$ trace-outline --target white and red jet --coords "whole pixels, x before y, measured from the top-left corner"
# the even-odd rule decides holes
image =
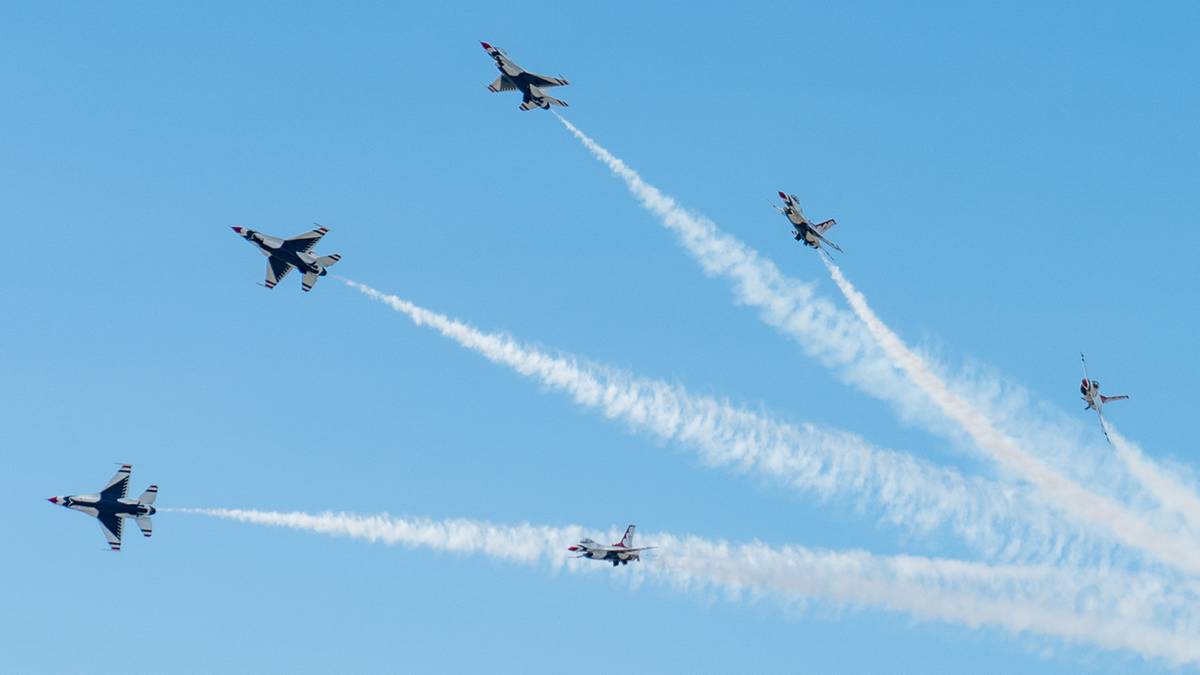
[[[1088,404],[1085,410],[1096,410],[1099,418],[1102,431],[1106,439],[1110,441],[1101,409],[1103,405],[1113,401],[1129,399],[1127,395],[1107,396],[1100,394],[1100,382],[1089,378],[1085,356],[1081,352],[1081,362],[1083,363],[1084,377],[1081,381],[1080,390],[1082,400]]]
[[[781,191],[777,193],[786,202],[784,207],[773,206],[787,217],[794,229],[793,234],[794,238],[808,246],[819,250],[822,243],[835,250],[842,252],[841,248],[836,244],[823,236],[836,223],[836,219],[830,219],[814,224],[806,217],[798,203],[798,197]]]
[[[569,546],[568,551],[579,552],[579,555],[573,557],[610,561],[614,567],[623,564],[627,565],[630,560],[640,560],[640,552],[655,548],[654,546],[635,548],[632,545],[636,525],[630,524],[627,529],[621,541],[610,546],[601,545],[589,538],[582,539],[577,545]]]

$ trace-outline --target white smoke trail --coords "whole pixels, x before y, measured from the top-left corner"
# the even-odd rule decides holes
[[[814,293],[811,284],[784,276],[777,266],[740,241],[720,231],[711,220],[690,212],[677,204],[674,199],[644,181],[639,174],[556,112],[558,120],[603,163],[620,178],[643,207],[658,217],[666,228],[676,233],[686,249],[710,276],[724,276],[733,281],[738,301],[757,308],[766,323],[797,339],[802,349],[831,366],[839,368],[848,381],[876,395],[897,403],[905,416],[919,418],[928,424],[937,424],[937,420],[926,416],[921,395],[905,384],[855,318]]]
[[[1195,491],[1164,471],[1159,465],[1145,456],[1137,445],[1122,436],[1110,425],[1106,425],[1116,454],[1131,474],[1166,510],[1180,518],[1193,530],[1200,528],[1200,500]]]
[[[1097,527],[1110,529],[1121,541],[1150,553],[1163,562],[1192,573],[1200,573],[1200,547],[1194,539],[1164,534],[1117,501],[1090,491],[1057,471],[1040,459],[1022,450],[1011,438],[997,430],[989,419],[949,389],[922,358],[909,349],[897,335],[880,320],[867,303],[865,298],[845,277],[838,266],[823,257],[832,278],[856,313],[885,352],[938,407],[945,415],[959,424],[983,450],[987,451],[1000,465],[1033,484],[1054,503]]]
[[[733,599],[768,599],[788,604],[823,602],[833,606],[892,611],[924,620],[1042,635],[1101,648],[1125,650],[1176,664],[1200,664],[1200,641],[1196,641],[1195,596],[1182,596],[1150,579],[1133,576],[1114,576],[1049,567],[999,566],[908,556],[882,557],[861,551],[823,551],[796,546],[772,547],[761,543],[733,544],[694,537],[652,533],[643,539],[659,547],[653,558],[627,568],[635,579],[643,576],[682,590],[718,590]],[[567,558],[565,547],[584,534],[581,527],[506,526],[464,519],[444,520],[326,512],[317,514],[228,509],[175,509],[175,511],[408,547],[466,554],[478,554],[513,562],[548,565],[573,571],[604,571],[608,565]]]
[[[428,326],[488,359],[570,395],[576,403],[627,423],[630,427],[695,448],[708,464],[755,471],[787,482],[790,486],[822,495],[872,501],[884,510],[884,519],[927,533],[944,526],[987,554],[1011,560],[1077,560],[1107,555],[1108,550],[1063,526],[1049,507],[1027,491],[961,475],[950,469],[934,466],[902,453],[876,449],[852,434],[821,429],[808,423],[799,427],[774,421],[752,412],[710,398],[693,396],[682,387],[648,379],[562,355],[554,356],[520,343],[504,334],[484,333],[471,326],[357,282],[339,277],[344,283],[408,316],[417,325]]]
[[[1146,552],[1163,562],[1194,573],[1200,572],[1200,545],[1161,532],[1115,500],[1096,494],[1025,452],[949,388],[880,321],[868,322],[861,310],[867,306],[847,296],[868,331],[822,299],[816,298],[808,286],[782,275],[777,267],[741,242],[719,231],[715,224],[684,209],[560,115],[555,114],[562,124],[620,179],[645,208],[658,216],[665,226],[678,234],[683,244],[709,275],[723,275],[733,280],[740,300],[761,309],[765,322],[799,338],[806,351],[831,365],[843,368],[850,381],[875,395],[897,402],[904,413],[931,421],[919,413],[931,399],[935,407],[960,425],[974,441],[1004,466],[1046,493],[1047,497],[1081,520],[1114,533],[1122,541]],[[902,368],[918,385],[918,396],[898,378],[892,364]],[[847,289],[839,272],[834,275],[844,293]]]

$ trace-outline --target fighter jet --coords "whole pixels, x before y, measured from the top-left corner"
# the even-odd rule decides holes
[[[97,494],[51,497],[47,501],[96,517],[112,551],[120,551],[124,518],[134,518],[145,537],[150,537],[152,533],[152,522],[150,517],[157,512],[153,505],[159,488],[152,484],[137,500],[126,498],[132,465],[124,464],[101,491]]]
[[[520,90],[523,95],[523,103],[518,107],[526,111],[536,108],[549,109],[551,105],[567,107],[567,103],[543,93],[543,88],[567,85],[570,83],[565,79],[536,74],[525,70],[513,61],[501,50],[485,42],[480,42],[484,49],[494,59],[501,75],[487,87],[493,92]]]
[[[594,560],[604,560],[611,561],[613,567],[623,564],[627,565],[630,560],[640,560],[640,552],[656,548],[652,546],[648,547],[633,548],[632,543],[636,526],[631,524],[627,529],[621,541],[610,546],[601,545],[589,538],[582,539],[577,545],[569,546],[568,551],[579,552],[578,558],[586,558]]]
[[[327,269],[342,259],[340,255],[318,256],[311,252],[318,241],[328,232],[327,228],[319,226],[315,229],[289,239],[281,239],[235,225],[232,229],[239,235],[257,247],[268,259],[265,281],[262,285],[269,289],[273,287],[294,268],[300,268],[304,274],[301,283],[303,291],[309,292],[319,277],[327,275]]]
[[[1081,352],[1081,360],[1083,364],[1084,374],[1080,387],[1081,399],[1087,403],[1085,410],[1095,410],[1098,415],[1102,431],[1106,439],[1110,441],[1101,409],[1103,405],[1113,401],[1130,399],[1128,395],[1108,396],[1100,395],[1100,382],[1089,379],[1085,356]]]
[[[835,224],[837,220],[831,219],[813,225],[807,218],[798,203],[798,196],[777,192],[786,204],[783,208],[773,205],[776,209],[785,215],[794,227],[793,235],[795,239],[814,249],[819,249],[822,242],[837,251],[842,252],[842,248],[822,235]]]

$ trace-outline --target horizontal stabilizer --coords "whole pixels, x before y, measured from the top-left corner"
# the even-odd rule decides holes
[[[330,254],[332,255],[318,257],[315,262],[325,268],[331,267],[341,259],[341,254]]]
[[[136,519],[140,529],[145,537],[151,537],[152,533],[152,522],[150,516],[140,516]]]
[[[319,278],[319,274],[310,272],[307,272],[302,279],[302,290],[306,292],[310,291]]]
[[[149,505],[153,504],[156,498],[158,490],[157,485],[150,485],[142,494],[139,498],[140,503]]]

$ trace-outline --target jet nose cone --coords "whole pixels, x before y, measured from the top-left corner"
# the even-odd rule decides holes
[[[780,198],[786,201],[787,199],[787,195],[783,192],[781,191],[777,193],[780,197]]]
[[[59,499],[57,496],[49,498],[48,499],[49,502],[55,504],[59,503]]]
[[[569,552],[570,551],[575,551],[579,550],[579,547],[577,546],[572,546],[568,547]]]
[[[480,42],[481,46],[486,50],[490,51],[492,48],[490,44],[486,42]]]
[[[242,234],[243,232],[243,228],[239,226],[234,226],[231,228],[235,233]]]

